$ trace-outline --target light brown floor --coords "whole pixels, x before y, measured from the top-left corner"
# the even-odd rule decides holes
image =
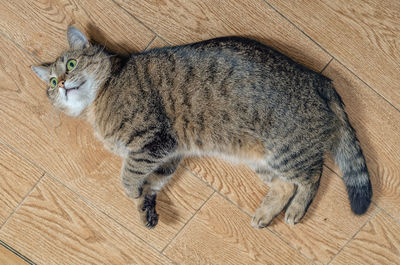
[[[272,0],[216,1],[167,1],[91,0],[9,1],[1,0],[0,6],[0,264],[114,264],[400,264],[400,5],[398,1],[384,0],[350,1],[345,0],[307,1]],[[69,24],[75,24],[95,39],[116,51],[127,53],[167,45],[181,44],[224,35],[240,35],[253,37],[275,48],[307,66],[333,79],[359,137],[368,162],[374,189],[373,204],[365,216],[356,216],[351,213],[345,189],[336,166],[328,158],[318,195],[301,223],[293,227],[286,226],[281,215],[267,229],[256,231],[250,227],[251,216],[268,189],[250,169],[209,158],[186,160],[160,196],[158,202],[160,222],[156,229],[149,231],[140,224],[134,205],[124,194],[119,182],[120,159],[105,151],[87,124],[58,113],[50,106],[41,83],[30,70],[30,65],[53,60],[66,47],[65,30]]]

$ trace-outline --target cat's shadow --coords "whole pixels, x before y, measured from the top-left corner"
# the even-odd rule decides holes
[[[87,26],[87,31],[89,39],[92,43],[94,43],[103,47],[107,50],[113,53],[115,53],[123,56],[127,56],[130,54],[135,53],[140,51],[130,48],[133,45],[127,41],[125,42],[117,42],[108,36],[99,28],[94,25],[89,23]]]
[[[181,218],[179,212],[179,208],[188,208],[180,202],[178,206],[172,202],[174,201],[172,197],[178,198],[181,196],[170,196],[177,192],[173,189],[179,186],[179,182],[185,181],[181,179],[185,174],[185,170],[182,166],[178,166],[177,170],[174,173],[170,180],[163,188],[158,194],[157,202],[156,207],[159,212],[160,216],[160,221],[168,225],[174,224],[178,223]]]

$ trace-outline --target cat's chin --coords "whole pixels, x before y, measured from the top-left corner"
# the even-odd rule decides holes
[[[88,79],[83,82],[77,86],[69,88],[64,90],[62,94],[62,111],[68,115],[74,117],[78,116],[94,101],[96,93],[95,92],[95,88],[93,87],[93,83],[91,79]]]

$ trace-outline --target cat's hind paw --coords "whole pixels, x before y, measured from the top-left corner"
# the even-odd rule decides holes
[[[300,222],[301,220],[304,216],[306,212],[306,208],[308,208],[304,205],[295,203],[296,202],[292,202],[288,207],[286,210],[285,215],[285,222],[290,225],[292,226]]]
[[[271,221],[275,218],[275,215],[265,207],[261,207],[257,209],[253,217],[251,222],[251,226],[255,229],[260,229],[264,228],[269,225]]]

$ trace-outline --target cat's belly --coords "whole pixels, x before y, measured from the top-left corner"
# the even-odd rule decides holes
[[[236,164],[245,164],[249,166],[254,170],[260,167],[265,167],[267,166],[267,162],[266,157],[249,155],[243,154],[231,154],[223,152],[213,151],[204,151],[196,149],[182,152],[183,157],[184,156],[200,156],[198,157],[205,156],[219,158],[231,163]]]

